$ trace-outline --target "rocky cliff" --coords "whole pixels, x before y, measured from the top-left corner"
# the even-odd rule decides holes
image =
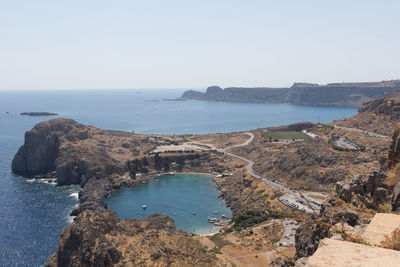
[[[76,218],[73,223],[62,231],[58,248],[56,252],[50,259],[46,266],[165,266],[217,266],[217,259],[214,254],[206,249],[189,234],[176,230],[173,220],[164,215],[154,214],[144,219],[138,220],[129,219],[121,221],[114,212],[85,211]]]
[[[25,176],[40,175],[48,175],[55,171],[58,185],[77,184],[83,185],[90,179],[94,177],[101,178],[114,173],[118,173],[119,163],[100,148],[92,148],[84,145],[84,141],[103,135],[102,131],[93,127],[83,125],[69,119],[55,119],[37,124],[32,130],[25,133],[25,138],[24,145],[20,147],[12,162],[12,172]]]
[[[69,119],[54,119],[37,124],[32,130],[25,133],[25,141],[16,154],[12,162],[12,172],[24,176],[36,176],[57,177],[57,185],[79,184],[82,189],[79,194],[80,204],[71,214],[75,216],[85,210],[106,210],[105,198],[111,191],[113,187],[119,187],[123,185],[129,185],[140,181],[123,175],[126,171],[126,160],[133,158],[137,150],[135,146],[137,142],[133,136],[120,136],[116,133],[104,131],[91,126],[83,125]]]
[[[324,85],[305,83],[295,83],[291,88],[269,88],[265,87],[255,88],[247,88],[231,87],[223,89],[217,86],[208,87],[205,93],[192,90],[184,92],[180,99],[190,99],[216,101],[245,102],[271,102],[288,103],[310,105],[323,105],[346,106],[359,106],[370,100],[386,96],[400,90],[400,79],[393,81],[387,81],[368,83],[335,83]]]

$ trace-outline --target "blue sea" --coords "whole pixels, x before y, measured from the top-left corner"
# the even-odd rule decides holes
[[[0,91],[0,266],[42,266],[56,250],[60,231],[71,222],[69,214],[77,203],[76,195],[77,187],[56,187],[50,184],[23,179],[15,176],[9,171],[13,156],[24,141],[24,133],[29,130],[38,122],[50,119],[50,117],[39,117],[19,116],[20,112],[41,111],[58,113],[60,117],[71,118],[81,123],[88,124],[104,129],[132,131],[140,133],[209,133],[247,130],[261,127],[283,125],[300,121],[327,122],[356,114],[356,108],[344,107],[322,107],[285,104],[237,103],[190,101],[162,101],[180,96],[183,90],[94,90],[66,91]],[[150,207],[149,211],[169,212],[160,205],[158,208]],[[133,189],[143,193],[151,189],[149,184],[141,189]],[[181,228],[192,230],[182,224]]]

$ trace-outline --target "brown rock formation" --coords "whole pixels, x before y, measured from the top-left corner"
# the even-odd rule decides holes
[[[189,234],[176,230],[173,222],[169,217],[159,214],[154,214],[142,220],[120,220],[114,212],[85,211],[79,214],[72,224],[64,229],[61,234],[59,246],[56,252],[50,259],[46,266],[142,266],[217,266],[217,259],[213,253],[209,252],[196,240]]]

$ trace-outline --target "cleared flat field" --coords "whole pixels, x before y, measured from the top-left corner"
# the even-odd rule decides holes
[[[308,139],[309,137],[309,136],[301,132],[291,131],[269,131],[263,133],[263,136],[268,139]]]

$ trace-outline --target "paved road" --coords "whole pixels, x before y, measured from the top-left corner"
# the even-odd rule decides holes
[[[373,132],[369,132],[361,129],[345,127],[341,126],[334,125],[333,124],[334,128],[348,130],[348,131],[352,131],[362,133],[367,136],[375,137],[379,138],[390,139],[391,137],[374,133]]]
[[[251,137],[244,143],[228,147],[223,149],[219,149],[219,152],[223,153],[232,157],[234,157],[246,162],[247,162],[246,169],[250,175],[263,181],[275,190],[277,190],[285,192],[285,195],[281,196],[279,200],[286,205],[293,208],[298,209],[304,212],[311,213],[315,210],[319,210],[320,202],[314,200],[308,197],[303,198],[299,193],[291,189],[286,185],[275,180],[270,179],[262,176],[256,173],[253,169],[254,162],[244,157],[225,151],[232,148],[237,147],[245,146],[250,144],[254,137],[253,133],[247,132],[246,134]],[[310,205],[312,208],[311,210]]]

